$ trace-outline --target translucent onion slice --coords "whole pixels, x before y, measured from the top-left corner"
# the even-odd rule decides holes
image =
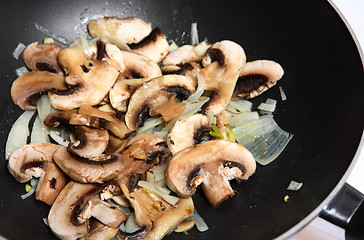
[[[250,121],[244,124],[238,126],[234,129],[236,136],[237,141],[251,152],[256,161],[262,165],[266,165],[276,159],[286,146],[293,136],[293,134],[286,132],[280,128],[274,120],[272,115],[268,115],[261,117],[257,120]]]
[[[206,52],[209,47],[209,45],[205,42],[207,41],[204,41],[200,43],[195,47],[193,49],[194,52],[197,56],[202,58],[206,53]]]
[[[9,159],[12,153],[27,143],[27,139],[29,135],[29,131],[28,127],[30,119],[31,119],[34,114],[34,111],[26,111],[21,115],[20,115],[13,125],[9,133],[6,144],[5,153],[5,159]]]
[[[195,221],[196,226],[199,231],[202,232],[206,231],[210,228],[208,226],[202,217],[198,214],[196,210],[195,210],[192,216],[191,215],[191,219]]]
[[[243,124],[247,123],[249,121],[255,120],[259,119],[259,113],[255,111],[251,112],[245,112],[238,114],[230,115],[232,116],[228,117],[228,121],[232,127],[236,127]]]
[[[33,126],[31,134],[31,143],[49,143],[50,141],[48,137],[47,130],[47,128],[42,121],[41,121],[39,116],[37,116],[33,124]]]
[[[244,112],[251,111],[252,107],[252,102],[245,100],[241,99],[243,100],[233,100],[227,105],[233,108],[235,108],[235,111]]]
[[[158,186],[156,186],[150,183],[151,182],[143,181],[142,180],[138,182],[138,186],[142,187],[151,192],[155,193],[165,200],[167,202],[172,205],[175,205],[179,200],[179,198],[175,196],[169,195],[170,191],[166,188],[162,188]],[[169,193],[166,193],[167,192]]]
[[[175,41],[171,40],[169,42],[169,46],[170,52],[172,52],[178,49],[179,48],[177,44],[176,45]]]
[[[19,57],[23,51],[26,47],[23,43],[18,43],[17,47],[15,48],[12,54],[14,58],[18,60]]]
[[[35,191],[37,187],[38,183],[38,179],[31,179],[30,184],[32,188],[25,194],[21,195],[21,197],[23,200],[31,196]]]
[[[191,45],[195,45],[199,44],[199,40],[197,27],[197,23],[192,23],[191,26]]]
[[[287,190],[294,191],[298,191],[303,185],[303,183],[300,183],[292,180],[287,188]]]
[[[152,118],[147,119],[144,123],[143,127],[140,127],[137,132],[137,134],[146,133],[152,133],[153,128],[159,125],[164,122],[162,118],[150,117]]]
[[[18,77],[23,76],[21,75],[25,75],[24,74],[29,72],[27,68],[24,66],[22,67],[21,67],[17,69],[16,68],[16,73]]]
[[[124,223],[120,225],[120,230],[125,232],[130,233],[134,232],[142,228],[136,223],[135,216],[135,215],[133,212],[129,217],[127,221]]]
[[[288,100],[287,99],[286,95],[282,87],[280,86],[279,85],[279,89],[282,101]]]
[[[197,102],[200,97],[201,97],[204,92],[205,88],[205,80],[202,74],[200,74],[195,68],[192,72],[195,74],[198,80],[198,86],[196,90],[187,100],[189,102],[194,103],[192,102]]]
[[[67,147],[69,143],[69,141],[63,138],[54,131],[52,129],[49,134],[50,137],[56,142],[60,145]]]
[[[70,41],[67,39],[61,36],[55,34],[51,32],[51,31],[44,27],[36,23],[34,23],[34,26],[36,29],[44,34],[49,37],[52,38],[57,41],[64,44],[65,45],[69,45]]]
[[[38,115],[42,123],[43,123],[45,118],[51,113],[53,113],[57,111],[57,110],[52,107],[49,99],[48,95],[42,95],[37,102],[37,109]]]

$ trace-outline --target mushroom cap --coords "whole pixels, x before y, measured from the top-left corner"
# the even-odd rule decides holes
[[[24,61],[28,68],[34,71],[46,71],[58,74],[63,75],[63,72],[58,63],[57,57],[58,53],[61,48],[59,46],[52,44],[43,44],[39,45],[37,41],[28,45],[25,49],[23,53],[23,57]]]
[[[167,137],[167,144],[173,155],[174,154],[183,149],[197,144],[201,143],[202,139],[206,132],[210,132],[210,127],[208,117],[202,114],[195,114],[187,118],[177,121],[171,129]]]
[[[207,51],[202,61],[202,62],[206,67],[199,72],[205,77],[205,89],[210,90],[214,92],[205,109],[206,112],[210,112],[216,115],[223,111],[230,101],[237,80],[240,73],[246,62],[246,56],[242,47],[238,44],[228,40],[223,40],[225,41],[218,42],[212,45]]]
[[[116,17],[103,17],[105,18],[100,18],[92,20],[88,23],[88,29],[92,37],[97,37],[107,35],[105,36],[110,36],[115,37],[128,44],[140,42],[144,38],[151,32],[151,24],[140,19],[135,17],[123,18],[123,19]]]
[[[59,111],[52,113],[48,114],[46,118],[44,120],[44,124],[49,127],[53,128],[57,127],[61,124],[65,124],[65,125],[69,124],[69,122],[73,114],[78,112],[74,109],[72,110],[63,111]]]
[[[210,195],[206,195],[212,206],[216,206],[222,201],[229,197],[235,195],[227,180],[234,178],[239,181],[245,180],[255,172],[256,166],[255,160],[250,152],[240,144],[231,141],[223,140],[211,140],[185,149],[180,151],[172,157],[168,164],[165,172],[166,182],[169,188],[173,190],[176,194],[182,197],[189,197],[194,194],[197,186],[201,183],[204,189],[205,195],[210,191]]]
[[[168,42],[165,35],[162,32],[158,26],[151,31],[151,33],[142,40],[139,42],[135,44],[131,44],[130,47],[132,51],[143,55],[148,57],[157,63],[161,62],[166,56],[169,53],[170,49]]]
[[[104,100],[117,78],[119,73],[115,68],[111,66],[105,61],[100,61],[88,58],[80,48],[76,47],[71,47],[69,48],[60,50],[58,56],[59,63],[63,67],[67,74],[66,83],[70,85],[69,89],[63,90],[55,89],[49,92],[50,102],[54,108],[62,110],[70,110],[79,107],[84,104],[92,106],[99,104],[100,102]]]
[[[162,63],[162,66],[177,66],[183,65],[187,63],[194,62],[200,62],[202,59],[202,57],[196,55],[195,51],[194,50],[196,46],[190,45],[183,45],[174,51],[169,53],[165,58]]]
[[[160,77],[155,78],[150,81],[145,83],[134,92],[130,99],[129,104],[128,110],[125,116],[125,121],[127,126],[130,130],[135,131],[138,127],[143,126],[145,118],[149,115],[149,108],[154,106],[149,106],[150,99],[159,95],[166,95],[174,93],[177,93],[177,97],[185,99],[191,94],[195,91],[194,85],[190,79],[184,76],[176,75],[165,75]]]
[[[82,158],[71,153],[67,149],[67,147],[61,147],[54,153],[53,158],[55,163],[69,176],[74,180],[83,183],[104,183],[118,176],[125,166],[125,162],[121,155],[115,154],[110,155],[106,155],[102,154],[95,158]]]
[[[240,73],[231,99],[238,99],[240,98],[245,99],[249,99],[257,96],[275,85],[277,81],[281,79],[284,74],[284,71],[280,64],[270,60],[257,60],[255,61],[246,63],[246,64]]]
[[[11,96],[14,103],[24,110],[35,110],[37,101],[41,95],[46,93],[54,88],[61,89],[65,89],[67,88],[64,77],[57,74],[43,71],[36,71],[34,72],[29,72],[17,78],[13,83],[11,89]]]
[[[96,157],[102,154],[106,150],[108,143],[109,139],[109,135],[107,130],[91,128],[84,126],[76,126],[73,131],[74,134],[77,140],[76,142],[71,142],[68,146],[68,151],[69,151],[81,157],[85,158],[89,158]]]

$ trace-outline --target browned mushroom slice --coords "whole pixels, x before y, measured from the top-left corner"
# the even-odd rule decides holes
[[[155,27],[149,35],[139,42],[134,44],[129,45],[133,52],[135,52],[143,55],[148,57],[157,63],[161,62],[166,56],[169,52],[170,48],[169,47],[168,41],[166,40],[166,36],[164,35],[159,27]]]
[[[84,105],[79,108],[79,114],[74,114],[70,120],[70,124],[77,125],[82,125],[99,128],[104,128],[108,130],[121,139],[123,139],[133,132],[127,128],[125,121],[125,114],[118,112],[107,112],[88,106]]]
[[[43,44],[39,45],[38,42],[34,42],[26,47],[23,53],[23,57],[24,61],[28,68],[34,71],[46,71],[58,74],[63,75],[63,72],[58,63],[57,57],[60,47],[56,45],[52,44]]]
[[[121,139],[115,136],[114,134],[110,133],[109,136],[109,140],[108,145],[106,150],[106,154],[110,154],[119,153],[123,150],[126,145],[128,141],[128,139]]]
[[[216,115],[223,111],[230,101],[239,74],[246,62],[246,57],[244,51],[241,46],[231,41],[225,40],[214,44],[208,49],[202,63],[206,66],[199,72],[204,76],[206,85],[204,89],[213,91],[209,102],[205,107],[205,111]]]
[[[49,213],[48,218],[49,226],[54,234],[61,239],[77,239],[96,234],[98,230],[101,230],[101,224],[92,223],[96,217],[100,222],[102,221],[106,223],[102,224],[108,226],[107,224],[111,223],[109,227],[117,228],[128,218],[125,214],[116,208],[104,202],[96,201],[96,205],[91,202],[95,202],[95,195],[99,193],[102,188],[101,185],[95,184],[83,184],[72,181],[68,183],[54,203]],[[105,234],[111,234],[107,230],[102,236]],[[86,218],[90,216],[95,217],[93,218]]]
[[[174,51],[169,53],[165,58],[162,63],[162,66],[180,66],[188,63],[195,62],[200,62],[202,59],[203,55],[201,56],[197,55],[195,50],[197,45],[196,46],[190,45],[184,45]],[[212,45],[207,45],[207,47],[208,47]]]
[[[52,113],[48,114],[48,116],[44,119],[44,123],[46,126],[54,128],[59,126],[59,125],[63,124],[68,125],[71,118],[74,113],[77,113],[77,110],[72,109],[74,110],[63,111],[59,111]]]
[[[71,142],[68,146],[68,150],[73,153],[81,157],[86,158],[90,158],[98,156],[102,154],[106,149],[108,144],[109,138],[109,134],[106,130],[91,128],[84,126],[76,126],[73,131],[74,134],[77,140],[75,142]]]
[[[24,110],[35,110],[37,101],[41,95],[45,94],[54,88],[61,89],[66,89],[67,87],[64,78],[60,75],[48,72],[40,71],[27,73],[16,79],[13,83],[11,89],[11,96],[14,103]]]
[[[79,182],[86,183],[104,183],[118,176],[125,166],[125,161],[122,156],[117,154],[109,155],[102,154],[96,157],[92,158],[83,158],[75,155],[69,152],[66,147],[61,147],[54,153],[53,158],[55,163],[69,176],[74,180]]]
[[[136,223],[140,226],[146,228],[142,228],[143,234],[143,239],[161,239],[181,222],[192,215],[194,211],[194,206],[191,198],[184,199],[180,199],[175,206],[169,204],[156,194],[147,192],[144,188],[135,188],[133,192],[129,192],[125,185],[122,185],[121,188],[125,195],[129,199],[134,210]],[[124,233],[119,230],[118,236],[122,239],[131,239]],[[145,229],[147,230],[145,234]]]
[[[127,110],[128,103],[132,94],[133,94],[136,89],[146,82],[152,80],[149,78],[132,79],[128,79],[120,78],[119,76],[119,78],[113,87],[109,92],[109,99],[112,106],[119,111],[126,112]]]
[[[174,154],[183,149],[200,143],[202,142],[204,136],[210,132],[210,127],[209,122],[207,116],[200,114],[195,114],[191,116],[182,120],[178,120],[171,129],[167,137],[167,141],[169,149],[171,150],[172,154]]]
[[[238,99],[240,98],[245,99],[249,99],[257,96],[264,92],[276,84],[276,82],[282,78],[284,71],[282,67],[277,63],[273,61],[267,60],[256,60],[258,61],[248,62],[242,70],[237,81],[233,94],[232,99]]]
[[[118,228],[114,228],[107,226],[100,222],[96,220],[92,220],[94,221],[90,221],[89,232],[85,237],[82,237],[77,240],[97,240],[102,239],[106,240],[109,239],[113,239],[117,233],[118,232]]]
[[[29,181],[33,177],[40,177],[36,191],[36,199],[37,199],[51,205],[54,201],[67,182],[65,174],[53,163],[52,157],[54,152],[58,150],[60,146],[48,143],[34,143],[25,145],[13,153],[10,158],[8,165],[8,169],[18,182],[23,183]]]
[[[60,64],[66,72],[67,76],[65,80],[68,85],[69,83],[69,88],[65,90],[54,89],[49,93],[50,101],[53,107],[60,110],[68,110],[80,107],[81,105],[85,104],[93,106],[99,104],[107,96],[109,91],[115,82],[119,73],[115,68],[111,66],[105,61],[100,61],[88,58],[80,48],[76,47],[73,47],[65,49],[59,51],[58,58]]]
[[[212,140],[185,149],[180,151],[169,161],[165,172],[167,185],[178,195],[182,197],[189,197],[194,194],[197,186],[201,184],[204,193],[212,206],[214,207],[235,194],[234,190],[230,187],[229,180],[234,178],[239,181],[245,180],[255,172],[256,164],[252,154],[245,148],[239,144],[231,141],[223,140]]]
[[[119,39],[128,44],[140,42],[144,38],[151,32],[151,24],[144,21],[138,18],[132,17],[122,19],[117,17],[103,17],[105,18],[100,18],[92,20],[88,23],[88,29],[92,37],[97,37],[105,35],[115,37]]]
[[[188,98],[195,90],[193,82],[188,78],[184,76],[176,75],[165,75],[154,79],[144,84],[136,90],[130,99],[128,110],[125,116],[125,121],[128,128],[133,131],[144,125],[144,122],[147,117],[150,116],[150,110],[153,106],[150,105],[149,101],[156,96],[165,95],[172,97],[175,92],[177,94],[177,98],[184,100]]]

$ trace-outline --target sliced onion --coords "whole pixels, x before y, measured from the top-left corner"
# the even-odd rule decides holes
[[[191,217],[191,219],[195,221],[196,226],[199,231],[202,232],[206,231],[210,228],[208,226],[202,217],[198,214],[196,210],[195,210]]]
[[[26,47],[23,43],[18,43],[17,47],[15,48],[12,54],[14,58],[18,60],[19,57],[23,51]]]
[[[9,133],[6,144],[5,153],[5,159],[9,159],[12,153],[27,143],[27,139],[29,135],[29,129],[28,127],[30,120],[34,114],[34,111],[26,111],[21,115],[20,115],[13,125]]]
[[[199,40],[197,27],[197,23],[192,23],[191,26],[191,45],[194,45],[199,44]]]
[[[37,102],[37,109],[38,115],[42,123],[44,120],[49,114],[58,111],[52,107],[49,99],[48,95],[42,95]]]
[[[33,126],[31,134],[31,143],[49,143],[50,141],[47,132],[47,128],[42,121],[41,121],[39,116],[37,116],[33,124]]]
[[[16,73],[18,77],[19,77],[29,72],[27,68],[24,66],[22,67],[21,67],[17,69],[16,68]]]
[[[279,85],[279,89],[282,101],[288,100],[287,99],[286,95],[282,87],[280,86]]]
[[[50,137],[56,142],[60,145],[67,147],[69,143],[69,141],[63,138],[54,131],[52,129],[49,134]]]
[[[292,139],[293,135],[281,129],[274,120],[270,114],[265,116],[261,117],[257,120],[250,121],[244,124],[238,126],[234,129],[238,143],[242,145],[249,150],[252,154],[256,161],[262,165],[266,165],[276,159],[286,146],[291,139]]]
[[[154,181],[157,182],[162,180],[165,179],[165,175],[164,175],[167,164],[162,164],[164,165],[157,165],[153,171],[154,173]]]
[[[300,183],[292,180],[287,188],[287,190],[296,191],[300,189],[303,185],[303,183]]]
[[[37,187],[38,181],[38,179],[31,179],[30,184],[33,187],[25,194],[21,195],[21,198],[24,199],[25,199],[31,196],[35,191]]]
[[[169,46],[170,52],[172,52],[178,49],[179,48],[177,44],[176,45],[175,41],[171,40],[169,42]]]
[[[142,228],[136,223],[135,216],[135,215],[133,212],[129,217],[127,221],[124,223],[120,225],[120,230],[125,232],[130,233],[134,232]]]
[[[78,38],[74,39],[70,46],[71,47],[72,47],[76,46],[80,48],[86,53],[88,50],[90,46],[89,47],[89,43],[86,37],[87,36],[82,35],[81,34]]]
[[[206,53],[206,52],[209,47],[209,45],[205,42],[207,41],[203,41],[193,48],[193,49],[194,52],[197,56],[202,58]]]
[[[254,111],[252,112],[245,112],[238,114],[232,115],[231,117],[227,117],[228,119],[228,121],[232,127],[236,127],[243,124],[248,122],[249,121],[255,120],[259,119],[259,115],[258,112]]]
[[[148,118],[144,123],[143,127],[140,127],[137,132],[137,134],[145,133],[149,132],[150,133],[152,132],[153,128],[159,125],[164,122],[162,118],[150,117],[152,118]]]
[[[51,31],[44,27],[36,23],[34,23],[34,26],[36,29],[44,34],[49,37],[52,38],[57,41],[64,44],[65,45],[69,45],[70,41],[67,39],[61,36],[55,34],[51,32]]]
[[[198,101],[198,100],[202,95],[205,89],[205,80],[202,74],[200,74],[195,68],[192,72],[195,74],[198,80],[198,86],[196,90],[187,100],[189,102],[193,102],[191,103]]]
[[[259,110],[262,110],[268,112],[274,112],[275,110],[276,105],[274,104],[261,103],[258,107]]]
[[[159,186],[154,186],[154,185],[146,181],[142,181],[142,180],[138,182],[138,186],[145,188],[145,189],[157,194],[158,195],[162,198],[167,202],[172,205],[175,205],[179,200],[179,198],[175,196],[169,195],[169,192],[167,195],[166,192],[164,189],[162,191]]]
[[[240,112],[242,112],[251,111],[252,107],[252,102],[245,100],[241,99],[243,100],[234,100],[230,101],[229,105],[233,107]]]
[[[44,217],[46,218],[43,218],[43,221],[45,225],[49,226],[48,218]]]

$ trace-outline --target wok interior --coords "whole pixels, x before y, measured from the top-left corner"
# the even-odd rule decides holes
[[[240,193],[213,210],[199,191],[194,197],[196,208],[211,229],[201,234],[195,229],[189,231],[189,235],[171,234],[165,239],[220,239],[226,237],[230,239],[270,239],[278,236],[297,224],[320,204],[338,183],[350,165],[360,141],[364,119],[364,74],[359,54],[349,32],[333,8],[326,1],[231,1],[227,2],[215,1],[76,1],[15,1],[3,0],[1,20],[5,34],[1,39],[1,79],[4,85],[1,89],[0,120],[2,157],[8,132],[21,111],[11,103],[9,94],[11,83],[16,77],[15,69],[24,65],[21,60],[16,61],[11,55],[18,42],[29,43],[42,40],[45,36],[33,28],[35,22],[71,40],[79,34],[85,34],[87,20],[105,15],[123,17],[136,16],[152,23],[154,27],[159,26],[168,38],[176,41],[179,45],[189,42],[190,23],[197,22],[200,40],[207,38],[210,44],[227,38],[240,44],[246,52],[247,60],[268,59],[279,62],[285,71],[283,78],[275,87],[253,100],[254,107],[269,97],[278,100],[275,119],[282,129],[294,134],[294,138],[276,161],[267,166],[258,166],[256,173],[244,184],[233,183],[233,188]],[[24,185],[17,183],[7,171],[6,162],[3,158],[0,162],[0,234],[11,239],[29,238],[40,239],[54,238],[50,230],[41,220],[48,215],[49,208],[33,198],[21,200],[20,195],[24,193]],[[291,180],[303,182],[303,188],[297,192],[288,192],[286,188]],[[279,85],[283,87],[288,99],[282,103],[278,89]],[[291,196],[288,204],[282,199],[287,195]]]

